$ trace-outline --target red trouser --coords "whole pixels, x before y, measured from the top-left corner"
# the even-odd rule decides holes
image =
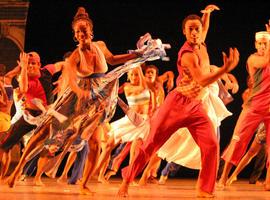
[[[151,122],[151,130],[149,136],[145,142],[136,153],[134,161],[127,167],[122,170],[122,175],[125,180],[131,183],[137,175],[141,172],[149,160],[151,155],[157,151],[169,138],[176,130],[183,127],[187,127],[201,150],[202,169],[201,169],[198,181],[198,185],[201,190],[212,193],[214,189],[216,178],[219,148],[216,135],[213,126],[204,109],[200,101],[190,99],[184,96],[175,90],[168,94],[157,115]]]
[[[263,106],[259,105],[261,106],[255,106],[257,107],[243,109],[239,117],[235,127],[233,135],[231,141],[229,145],[224,152],[222,156],[224,160],[233,164],[236,165],[239,163],[247,148],[249,143],[256,131],[256,130],[261,122],[264,122],[266,130],[267,142],[266,140],[268,147],[270,144],[270,138],[268,135],[268,133],[270,129],[270,117],[269,106]]]

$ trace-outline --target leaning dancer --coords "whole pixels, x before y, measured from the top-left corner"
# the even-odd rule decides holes
[[[92,42],[92,22],[89,18],[84,8],[79,8],[73,22],[73,26],[75,37],[79,42],[79,45],[71,55],[63,70],[62,91],[60,91],[61,96],[56,101],[53,106],[57,111],[68,116],[69,120],[60,126],[66,126],[57,132],[55,136],[64,133],[63,137],[64,141],[54,140],[58,137],[52,139],[61,145],[48,144],[48,150],[51,154],[60,149],[58,147],[63,146],[63,142],[66,143],[63,151],[55,162],[51,162],[48,166],[54,165],[58,165],[76,136],[79,135],[87,141],[98,125],[106,119],[111,119],[116,102],[117,92],[117,79],[131,68],[134,67],[131,62],[120,67],[105,75],[107,69],[106,58],[110,64],[111,61],[116,64],[138,56],[135,54],[127,54],[116,56],[112,55],[108,50],[104,42]],[[151,47],[147,47],[140,52],[148,53],[132,62],[138,63],[147,61],[148,58],[156,57],[165,55],[165,51],[160,40],[155,42],[153,39]],[[12,187],[16,178],[19,174],[21,168],[27,160],[27,155],[34,149],[36,142],[45,135],[41,133],[41,136],[37,136],[32,139],[25,150],[19,163],[9,180],[9,185]],[[81,189],[83,194],[91,191],[86,186],[89,175],[85,175]],[[66,140],[68,138],[66,133],[70,133],[74,138]],[[79,85],[76,84],[79,80]],[[71,88],[72,92],[69,92]]]
[[[176,89],[175,89],[168,94],[164,102],[157,113],[158,117],[152,120],[150,134],[147,140],[136,154],[133,162],[126,168],[122,169],[123,180],[118,193],[119,196],[128,196],[128,186],[140,172],[147,163],[152,154],[156,152],[169,138],[175,131],[182,127],[187,127],[201,149],[202,161],[202,167],[198,181],[198,197],[213,197],[213,193],[215,184],[217,167],[218,151],[218,144],[212,124],[203,107],[202,103],[198,99],[203,88],[219,79],[223,74],[228,72],[235,68],[239,60],[239,54],[237,49],[230,48],[229,57],[223,52],[223,57],[224,65],[214,72],[210,74],[210,64],[206,46],[204,43],[206,35],[202,27],[203,23],[198,15],[189,15],[184,19],[182,28],[183,33],[186,37],[186,41],[178,53],[178,59],[179,81]],[[210,12],[205,16],[210,18]],[[208,9],[213,10],[214,8]]]
[[[266,131],[266,142],[268,146],[268,153],[269,151],[269,145],[270,143],[268,135],[269,133],[270,115],[269,111],[270,99],[270,89],[269,85],[270,81],[270,75],[269,71],[270,65],[270,33],[266,31],[262,31],[255,34],[255,46],[258,51],[250,55],[247,61],[247,70],[249,74],[251,81],[252,88],[250,94],[248,98],[245,102],[241,113],[235,126],[233,135],[230,143],[223,153],[222,157],[225,161],[224,168],[220,179],[219,180],[219,187],[224,188],[227,182],[228,176],[233,166],[238,164],[246,151],[248,145],[260,123],[264,123]],[[270,186],[266,185],[266,190]]]

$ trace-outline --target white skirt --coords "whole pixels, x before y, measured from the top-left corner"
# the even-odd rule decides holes
[[[116,143],[117,143],[121,140],[123,142],[127,142],[132,141],[136,139],[140,138],[144,140],[149,134],[150,128],[149,120],[147,115],[142,115],[142,116],[145,120],[145,122],[139,126],[135,126],[129,119],[126,115],[124,117],[118,120],[111,123],[111,129],[108,134],[111,138],[113,135],[115,142]]]
[[[187,128],[181,128],[173,134],[165,144],[159,149],[157,153],[160,158],[165,159],[169,162],[173,162],[186,167],[193,169],[201,169],[201,155],[199,146],[196,143]],[[216,131],[220,125],[222,120],[233,114],[228,111],[225,105],[218,96],[218,84],[212,84],[207,88],[205,89],[203,94],[201,97],[203,105],[205,108],[209,117],[213,124]]]

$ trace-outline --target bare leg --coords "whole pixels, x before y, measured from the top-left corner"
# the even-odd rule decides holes
[[[93,170],[96,165],[98,157],[99,157],[100,149],[99,135],[99,131],[96,129],[94,132],[94,133],[88,142],[90,151],[87,158],[86,163],[84,170],[82,181],[81,185],[80,186],[81,194],[86,194],[84,195],[92,194],[91,190],[87,187],[87,183]],[[98,127],[101,128],[103,127]]]
[[[233,165],[230,163],[226,161],[225,162],[225,163],[223,171],[221,177],[218,182],[218,188],[223,189],[225,187],[228,177],[228,176],[230,172],[230,169],[231,171]]]
[[[161,159],[156,155],[158,154],[153,154],[151,157],[149,162],[143,173],[143,174],[139,182],[139,186],[140,185],[142,186],[147,184],[147,181],[151,174],[151,170],[152,170],[154,166],[155,168],[158,162],[159,164]]]
[[[118,192],[117,196],[120,197],[127,197],[128,196],[128,192],[129,184],[124,178],[123,180],[118,191]]]
[[[108,171],[105,176],[105,179],[108,180],[111,176],[116,174],[121,164],[129,153],[130,151],[131,143],[133,142],[128,142],[121,151],[114,159],[112,165],[111,170]]]
[[[49,134],[50,129],[49,125],[47,125],[42,128],[41,131],[34,135],[32,137],[25,148],[18,164],[13,172],[9,177],[8,179],[8,183],[9,187],[13,187],[17,178],[20,176],[22,169],[26,163],[27,161],[26,159],[30,152],[36,148]]]
[[[139,138],[133,141],[132,142],[130,150],[130,157],[129,164],[131,164],[133,162],[136,150],[137,149],[141,146],[143,142],[142,143],[142,139]]]
[[[109,159],[111,152],[116,145],[114,143],[114,138],[112,137],[111,136],[108,140],[105,148],[104,151],[102,151],[97,163],[96,167],[95,168],[92,173],[93,175],[99,172],[104,162],[105,162]]]
[[[61,175],[58,179],[57,182],[64,183],[68,182],[67,181],[68,176],[67,178],[67,176],[70,169],[76,158],[77,154],[77,152],[70,152],[70,153],[67,160],[65,167]]]
[[[247,166],[248,164],[258,153],[259,152],[262,145],[260,144],[255,140],[254,140],[249,150],[248,151],[241,160],[231,176],[226,183],[226,185],[230,185],[235,181],[237,180],[237,177],[239,173],[243,170],[243,168]]]
[[[9,151],[3,153],[2,160],[3,161],[2,164],[1,170],[0,179],[4,179],[5,176],[9,168],[11,159],[11,150],[7,150]]]
[[[41,180],[41,177],[43,173],[43,169],[42,171],[43,168],[47,163],[49,159],[48,157],[44,156],[45,157],[40,157],[37,164],[37,170],[33,183],[34,181],[34,185],[39,186],[44,186],[44,184]]]
[[[101,169],[99,173],[98,181],[104,184],[108,184],[109,182],[105,179],[104,175],[108,166],[110,160],[108,159],[107,159]]]

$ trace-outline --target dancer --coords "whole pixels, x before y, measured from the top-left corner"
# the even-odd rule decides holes
[[[141,145],[142,141],[147,135],[149,131],[149,124],[145,123],[138,127],[133,124],[130,120],[127,115],[122,118],[110,124],[111,128],[110,132],[108,132],[109,138],[106,144],[106,149],[102,152],[96,168],[93,173],[99,172],[104,163],[108,160],[112,150],[116,147],[115,146],[121,142],[125,143],[126,142],[132,142],[130,149],[130,163],[133,158],[134,153],[137,146]],[[149,119],[149,107],[150,103],[151,93],[147,86],[145,79],[140,66],[128,72],[128,79],[131,81],[124,83],[124,90],[126,98],[128,102],[129,107],[135,112],[141,115],[145,120]]]
[[[266,150],[265,145],[266,139],[266,135],[265,128],[263,123],[261,123],[258,128],[257,132],[253,141],[249,149],[242,159],[240,161],[236,168],[228,180],[227,179],[226,185],[230,186],[233,182],[237,181],[237,177],[238,175],[249,163],[259,152],[262,148],[264,151]]]
[[[102,122],[111,118],[114,110],[117,94],[117,79],[127,71],[133,67],[134,63],[144,62],[153,58],[160,58],[166,55],[164,48],[160,40],[151,40],[151,46],[147,44],[146,48],[140,49],[134,53],[115,56],[108,51],[104,42],[92,42],[92,31],[93,25],[84,8],[81,7],[75,16],[72,25],[74,31],[75,37],[79,42],[79,46],[74,50],[64,68],[63,69],[63,80],[60,94],[64,94],[54,102],[53,108],[59,112],[68,116],[68,121],[57,126],[57,129],[53,128],[55,133],[48,144],[47,150],[52,156],[62,145],[64,149],[57,157],[52,159],[47,158],[41,163],[45,168],[40,170],[47,171],[54,165],[53,171],[58,168],[69,147],[77,136],[81,135],[82,139],[88,140],[92,134]],[[39,131],[40,134],[36,134],[29,142],[22,156],[20,161],[9,180],[9,186],[13,187],[16,177],[19,175],[21,167],[25,164],[27,156],[35,147],[37,143],[47,134],[43,131]],[[143,56],[114,70],[106,75],[103,73],[107,71],[106,57],[111,62],[118,63],[137,57],[143,53]],[[83,194],[92,193],[86,185],[88,180],[91,169],[86,163],[85,174],[82,181],[81,190]],[[44,129],[44,123],[51,118],[46,118],[39,126],[40,129]],[[76,84],[79,80],[79,85]]]
[[[119,196],[127,196],[129,183],[133,181],[146,164],[152,154],[156,152],[169,138],[176,130],[183,127],[187,127],[201,149],[202,159],[202,168],[199,176],[198,185],[198,197],[213,197],[213,192],[215,183],[217,167],[218,148],[218,144],[212,124],[203,107],[201,102],[197,100],[204,87],[214,82],[224,74],[235,68],[239,60],[239,54],[237,49],[231,47],[228,58],[224,52],[223,57],[224,65],[214,72],[210,74],[210,65],[206,47],[204,44],[206,33],[202,28],[203,23],[198,15],[189,15],[184,19],[182,28],[187,40],[179,52],[178,57],[178,66],[179,74],[177,88],[170,92],[161,106],[157,114],[159,116],[152,120],[150,134],[147,140],[136,154],[134,161],[130,166],[122,170],[123,180],[118,193]],[[206,7],[204,16],[209,18],[211,13],[217,6],[210,5]]]
[[[225,161],[224,168],[220,179],[219,180],[219,185],[222,189],[225,186],[231,169],[233,165],[237,165],[245,152],[248,145],[253,135],[258,127],[260,123],[264,123],[266,130],[266,135],[268,134],[268,130],[270,115],[268,111],[270,103],[269,96],[270,95],[269,84],[270,75],[268,71],[270,63],[269,57],[270,45],[269,41],[270,39],[270,33],[264,31],[255,33],[255,47],[258,51],[255,53],[250,55],[247,61],[247,69],[252,83],[251,94],[248,98],[244,105],[241,113],[236,124],[233,135],[231,141],[229,145],[225,150],[222,157]],[[266,140],[267,144],[269,145],[270,140]]]
[[[153,114],[159,107],[163,102],[165,97],[165,93],[163,88],[163,84],[167,83],[166,86],[167,87],[167,91],[169,91],[173,88],[174,84],[174,75],[172,71],[168,71],[159,76],[158,71],[159,73],[158,68],[154,65],[145,65],[141,68],[143,68],[145,79],[147,86],[151,91],[151,94],[154,95],[151,99],[150,105],[148,113],[150,118]],[[126,156],[131,146],[130,147],[129,141],[121,153],[115,158],[117,162],[113,162],[112,170],[111,168],[106,175],[106,176],[107,181],[110,177],[110,176],[116,174],[122,162]],[[159,161],[158,159],[157,163],[154,163],[149,171],[150,172],[152,168],[158,168],[155,166],[159,165]],[[145,170],[145,173],[148,174],[148,170]],[[150,177],[150,174],[149,176],[147,175],[146,179]]]

